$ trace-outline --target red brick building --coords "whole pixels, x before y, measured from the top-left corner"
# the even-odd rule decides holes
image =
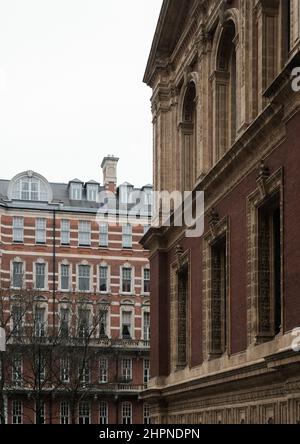
[[[1,325],[6,331],[6,350],[1,356],[0,410],[2,422],[17,424],[43,423],[50,424],[68,423],[103,424],[141,423],[149,421],[148,405],[138,398],[149,380],[150,299],[148,254],[138,244],[150,224],[151,210],[151,185],[139,190],[127,183],[117,188],[117,158],[107,156],[102,163],[104,179],[103,186],[94,181],[85,184],[76,179],[66,184],[49,183],[45,178],[31,171],[20,174],[10,181],[0,180]]]
[[[300,66],[299,45],[300,41],[299,4],[298,0],[164,0],[147,67],[144,80],[153,90],[152,104],[154,132],[154,191],[197,191],[205,193],[205,219],[203,236],[188,239],[185,226],[152,228],[143,239],[143,245],[150,250],[151,281],[151,382],[143,397],[151,406],[151,418],[155,423],[212,424],[231,423],[300,423],[300,357],[299,353],[300,299],[300,208],[298,203],[300,187],[299,163],[300,95],[292,87],[292,69]]]

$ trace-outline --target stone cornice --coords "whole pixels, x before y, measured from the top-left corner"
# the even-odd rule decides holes
[[[239,380],[239,390],[243,390],[243,381],[246,388],[249,379],[259,377],[261,381],[273,383],[276,382],[280,383],[283,379],[282,370],[287,366],[293,374],[293,370],[289,367],[292,362],[299,365],[300,357],[299,353],[296,353],[291,350],[284,350],[253,363],[237,367],[232,369],[211,374],[177,384],[171,385],[157,385],[157,388],[150,388],[142,394],[142,398],[153,401],[157,398],[162,397],[165,399],[172,396],[187,396],[188,392],[190,396],[195,395],[210,396],[214,393],[222,392],[226,392],[224,386],[228,386],[228,391],[233,382],[235,386]],[[271,365],[271,362],[276,363],[276,365]],[[296,368],[294,373],[298,374]]]

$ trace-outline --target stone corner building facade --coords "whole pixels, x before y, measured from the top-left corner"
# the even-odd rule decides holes
[[[164,0],[144,79],[153,90],[152,104],[154,131],[154,190],[205,191],[205,231],[202,237],[192,239],[186,238],[184,228],[166,227],[151,229],[143,239],[144,246],[150,250],[151,274],[151,329],[151,383],[143,397],[151,406],[151,420],[155,423],[263,423],[296,423],[300,421],[300,354],[293,351],[294,331],[300,324],[300,209],[299,205],[300,177],[299,173],[300,95],[291,89],[291,69],[299,65],[300,30],[298,1],[278,0]]]

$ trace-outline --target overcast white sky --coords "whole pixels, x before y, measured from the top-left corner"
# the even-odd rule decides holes
[[[95,179],[102,182],[101,161],[106,154],[113,154],[120,157],[119,170],[119,183],[128,181],[137,186],[152,182],[152,133],[150,103],[151,91],[142,80],[162,1],[155,0],[0,0],[0,177],[10,179],[17,173],[30,169],[45,175],[48,180],[64,182],[77,177],[83,180]]]

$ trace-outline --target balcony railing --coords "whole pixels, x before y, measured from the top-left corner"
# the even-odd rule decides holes
[[[69,347],[87,347],[97,347],[106,349],[110,348],[119,349],[136,350],[134,349],[143,350],[148,350],[150,347],[150,341],[137,340],[129,339],[117,339],[89,338],[80,338],[76,337],[62,338],[45,337],[29,338],[25,336],[15,335],[10,338],[8,345],[28,346],[32,344],[40,344],[46,346],[51,346],[56,347],[61,345]]]

